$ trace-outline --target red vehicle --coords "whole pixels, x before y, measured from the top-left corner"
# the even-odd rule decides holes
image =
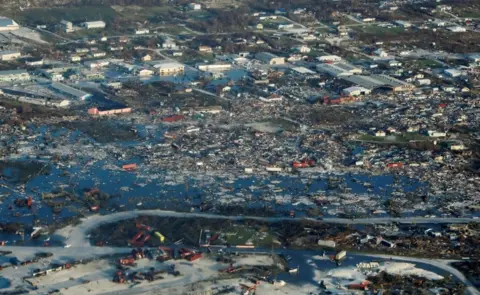
[[[315,167],[316,162],[315,161],[311,159],[306,158],[300,161],[294,161],[292,165],[294,169],[295,168],[304,168]]]
[[[185,248],[181,248],[179,251],[180,255],[182,258],[186,258],[186,257],[194,254],[194,252],[190,250]]]
[[[137,165],[134,163],[130,164],[126,164],[122,166],[122,169],[129,171],[134,170],[137,168]]]
[[[396,162],[398,163],[388,163],[387,166],[389,168],[399,168],[403,167],[403,163],[402,163]]]
[[[186,117],[182,115],[172,115],[170,116],[164,117],[162,120],[165,122],[174,122],[182,120]]]
[[[123,258],[119,260],[119,263],[122,265],[131,266],[135,264],[135,261],[133,257],[126,257],[128,258]]]
[[[202,253],[196,253],[194,254],[186,257],[186,259],[189,261],[194,261],[199,259],[203,257]]]

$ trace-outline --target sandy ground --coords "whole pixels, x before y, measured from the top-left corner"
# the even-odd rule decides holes
[[[1,275],[12,282],[10,290],[21,288],[30,289],[29,294],[46,294],[51,291],[58,289],[64,294],[103,294],[120,295],[143,294],[170,294],[207,295],[209,290],[221,291],[226,286],[233,289],[222,294],[240,294],[242,288],[241,284],[252,286],[251,282],[221,274],[218,270],[225,269],[227,265],[206,257],[193,262],[182,260],[168,261],[164,263],[146,259],[138,260],[137,265],[127,271],[147,272],[152,266],[158,270],[167,270],[173,265],[183,275],[176,277],[169,274],[163,274],[164,279],[151,282],[144,281],[135,286],[131,283],[125,284],[119,284],[112,282],[113,275],[117,270],[115,261],[111,259],[98,259],[83,265],[78,265],[66,270],[50,273],[46,276],[28,279],[39,288],[34,291],[22,278],[31,275],[34,269],[45,269],[52,263],[70,262],[74,260],[97,257],[101,255],[122,254],[126,256],[132,249],[127,248],[89,247],[71,248],[49,247],[7,247],[1,249],[15,252],[6,256],[0,256],[2,265],[6,265],[11,257],[15,256],[22,260],[30,259],[38,252],[52,252],[53,256],[30,265],[4,268]],[[355,282],[362,282],[366,277],[368,272],[359,270],[354,266],[346,266],[330,269],[319,269],[319,261],[328,260],[327,256],[313,255],[305,261],[312,269],[313,278],[312,283],[303,284],[295,284],[291,283],[284,286],[276,286],[263,282],[257,287],[257,294],[307,294],[311,292],[320,292],[318,282],[323,281],[332,294],[346,294],[346,285]],[[434,280],[441,279],[439,275],[416,267],[409,258],[403,258],[407,261],[388,261],[381,265],[377,271],[382,270],[392,274],[407,275],[414,275]],[[236,257],[236,266],[272,265],[275,261],[268,255],[249,255],[245,254]],[[430,264],[445,269],[448,265],[443,261],[431,260]],[[469,294],[478,294],[475,289],[469,287]]]
[[[135,271],[146,272],[152,267],[158,270],[162,269],[168,270],[172,264],[182,275],[178,277],[169,274],[165,274],[163,279],[152,282],[143,281],[133,288],[131,284],[119,284],[112,282],[113,275],[117,270],[115,264],[110,260],[97,260],[84,265],[79,265],[67,270],[63,270],[58,272],[53,272],[45,276],[28,279],[39,288],[30,294],[45,294],[52,290],[58,289],[64,295],[89,294],[142,294],[149,291],[153,294],[160,294],[155,292],[163,290],[162,294],[167,294],[163,292],[168,289],[168,294],[179,294],[183,294],[187,291],[196,289],[196,283],[207,280],[212,280],[221,277],[219,270],[226,268],[229,265],[218,263],[210,258],[204,258],[193,262],[190,262],[182,260],[170,261],[162,263],[146,259],[138,260],[135,267],[130,268],[130,271]],[[237,257],[235,265],[271,265],[274,263],[272,258],[268,256],[245,256]]]

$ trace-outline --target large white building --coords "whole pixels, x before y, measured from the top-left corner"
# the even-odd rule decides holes
[[[105,22],[101,21],[92,21],[90,22],[86,22],[82,23],[82,26],[87,29],[98,29],[105,28],[106,24]]]
[[[194,10],[201,10],[201,4],[195,3],[189,3],[188,5],[189,9]]]
[[[460,70],[454,69],[445,69],[444,72],[446,75],[453,78],[458,77],[462,75],[462,72]]]
[[[324,55],[326,56],[321,56],[316,58],[318,61],[323,62],[329,63],[330,62],[338,62],[342,61],[342,58],[340,56],[334,55]]]
[[[350,87],[343,89],[343,93],[346,95],[353,96],[357,96],[370,94],[371,92],[370,90],[363,87],[357,86],[354,86]]]
[[[256,54],[255,55],[255,59],[256,59],[266,64],[273,65],[280,65],[285,64],[285,59],[284,57],[280,57],[274,54],[267,52],[261,52]]]
[[[162,43],[162,48],[167,49],[177,49],[178,47],[177,45],[172,39],[168,38]]]
[[[62,83],[58,83],[54,82],[50,86],[52,89],[62,94],[72,98],[80,100],[84,100],[92,96],[91,95],[91,94],[85,92],[72,87]]]
[[[16,22],[8,18],[2,17],[0,17],[0,31],[9,31],[18,30],[20,27]]]
[[[467,31],[465,27],[457,26],[451,26],[453,27],[448,27],[447,29],[452,32],[465,32]]]
[[[60,24],[63,31],[67,33],[73,32],[74,30],[73,31],[73,26],[72,22],[64,20],[62,20]]]
[[[358,86],[366,89],[370,91],[380,88],[385,87],[389,88],[395,92],[401,92],[414,90],[415,86],[411,84],[395,78],[383,74],[381,75],[372,75],[368,76],[358,75],[344,76],[340,78]]]
[[[157,72],[160,76],[165,76],[182,75],[184,72],[184,65],[180,64],[181,63],[169,62],[163,62],[155,65],[154,66]]]
[[[318,64],[317,67],[317,71],[329,74],[330,75],[336,77],[344,76],[348,76],[356,74],[361,74],[362,72],[362,68],[353,65],[345,62],[342,62],[338,63],[328,63]]]

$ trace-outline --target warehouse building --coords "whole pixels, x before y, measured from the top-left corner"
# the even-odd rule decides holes
[[[13,82],[28,81],[30,80],[30,76],[27,71],[23,70],[8,70],[6,71],[0,71],[0,82]]]
[[[342,58],[340,56],[334,55],[326,55],[318,57],[316,59],[321,62],[327,63],[338,62],[342,61]]]
[[[65,84],[61,83],[55,83],[55,82],[50,85],[53,90],[58,92],[71,98],[77,99],[80,100],[84,100],[92,96],[91,95],[91,94],[85,92],[69,86]]]
[[[285,64],[285,59],[284,57],[280,57],[274,54],[267,52],[260,52],[262,53],[257,53],[254,58],[266,64],[273,65],[280,65]]]
[[[183,75],[184,73],[184,65],[180,64],[181,63],[170,62],[166,61],[166,62],[159,63],[155,65],[154,66],[157,72],[160,76],[164,76]]]
[[[356,75],[354,76],[342,77],[343,80],[345,80],[370,91],[381,88],[388,88],[395,92],[399,92],[410,91],[416,87],[412,84],[410,84],[395,78],[385,75],[372,75],[370,76]]]
[[[60,26],[63,31],[67,33],[70,33],[74,31],[72,22],[64,20],[62,20],[60,24]]]
[[[362,72],[362,68],[354,66],[354,65],[344,62],[341,62],[337,63],[325,63],[317,65],[317,71],[328,74],[335,77],[350,76],[356,74],[361,74]]]
[[[0,17],[0,31],[11,31],[18,30],[20,27],[16,22],[8,18]]]
[[[82,27],[86,28],[87,29],[100,29],[105,28],[106,25],[105,22],[101,21],[92,21],[90,22],[86,22],[82,23]]]

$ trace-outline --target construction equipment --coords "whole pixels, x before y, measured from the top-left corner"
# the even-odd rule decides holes
[[[165,237],[160,233],[157,231],[158,232],[154,232],[154,235],[159,239],[160,243],[163,243],[165,241]]]

